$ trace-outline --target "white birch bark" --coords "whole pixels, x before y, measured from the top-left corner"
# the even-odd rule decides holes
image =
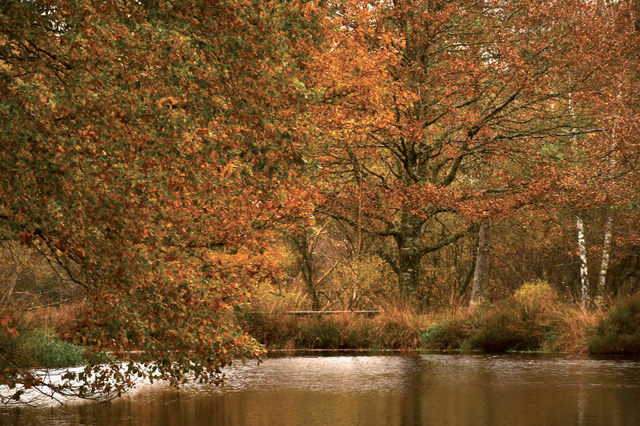
[[[601,262],[597,290],[596,304],[601,308],[606,292],[606,277],[608,268],[612,235],[612,213],[608,211],[605,225],[603,243]]]
[[[598,280],[596,298],[596,305],[600,308],[602,306],[606,292],[606,277],[608,268],[612,238],[612,227],[613,217],[611,207],[608,207],[606,221],[604,231],[601,264]],[[611,149],[609,163],[608,175],[609,179],[613,179],[616,162],[615,158],[615,154],[617,146],[616,132],[617,122],[617,118],[614,122],[611,138],[612,138],[610,149]]]
[[[583,310],[587,309],[589,301],[589,294],[587,257],[584,233],[584,225],[582,219],[578,216],[576,216],[576,225],[578,233],[578,247],[580,263],[581,300],[581,307]]]
[[[576,226],[578,233],[578,247],[580,267],[580,278],[581,298],[580,302],[582,310],[584,311],[588,308],[589,300],[589,295],[588,270],[585,239],[584,226],[582,218],[576,214]],[[573,122],[575,122],[575,114],[573,106],[573,99],[571,91],[568,95],[569,109]],[[573,137],[572,138],[574,146],[577,144],[577,137],[575,134],[575,129],[572,128]]]

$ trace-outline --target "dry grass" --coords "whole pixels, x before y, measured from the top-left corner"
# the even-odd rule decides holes
[[[297,317],[288,315],[283,310],[271,309],[267,314],[247,316],[241,319],[245,329],[270,348],[303,349],[321,348],[327,349],[478,350],[494,352],[515,351],[541,351],[571,353],[585,353],[589,350],[588,339],[594,328],[609,313],[595,312],[583,312],[579,307],[561,302],[549,285],[543,282],[534,282],[523,286],[514,294],[496,303],[480,305],[471,310],[466,306],[453,306],[448,309],[421,314],[406,304],[389,305],[384,312],[372,318],[350,314]]]
[[[259,341],[271,348],[286,349],[394,349],[411,350],[420,348],[422,344],[421,330],[431,322],[428,317],[415,314],[413,310],[402,308],[394,308],[372,317],[348,313],[333,315],[316,315],[302,316],[288,315],[284,312],[275,310],[259,313],[247,313],[241,316],[240,320],[245,329]]]
[[[557,352],[572,353],[588,353],[587,338],[588,332],[602,317],[604,313],[598,312],[584,312],[580,309],[574,306],[563,306],[555,311],[554,316],[557,322],[558,333],[558,337],[552,344],[550,349]]]
[[[385,311],[371,320],[375,332],[381,342],[381,346],[387,348],[412,350],[422,347],[422,331],[433,323],[429,316],[424,314],[420,315],[413,308],[405,306],[398,306],[396,307],[390,307]]]
[[[31,327],[51,329],[55,330],[61,337],[67,340],[71,339],[76,331],[78,319],[82,317],[82,313],[87,308],[86,304],[77,301],[76,303],[68,304],[57,307],[38,307],[29,309],[23,312],[21,322],[25,325]]]

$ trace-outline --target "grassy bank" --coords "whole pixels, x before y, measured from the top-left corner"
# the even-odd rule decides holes
[[[67,341],[73,337],[72,327],[78,312],[78,305],[68,305],[59,307],[34,308],[16,307],[4,307],[0,312],[0,368],[61,368],[81,365],[85,363],[83,356],[85,348]]]
[[[514,294],[498,302],[481,304],[472,309],[464,307],[435,312],[419,313],[406,306],[391,306],[375,316],[349,314],[327,315],[289,315],[285,306],[262,307],[262,312],[246,311],[238,312],[238,318],[245,330],[270,349],[392,349],[407,350],[504,352],[515,351],[535,351],[604,354],[640,354],[640,295],[619,300],[607,309],[585,313],[576,306],[561,302],[547,284],[531,283],[522,287]],[[82,313],[82,305],[67,305],[55,308],[22,309],[5,307],[0,313],[0,368],[55,368],[82,365],[84,348],[73,344],[78,316]]]
[[[520,288],[514,295],[496,303],[478,305],[473,309],[463,308],[431,313],[419,314],[409,308],[391,308],[372,318],[352,314],[307,316],[288,315],[282,308],[259,313],[246,312],[238,316],[246,330],[269,348],[276,349],[392,349],[444,351],[461,350],[490,352],[533,351],[576,353],[620,353],[631,354],[640,353],[640,296],[622,300],[606,311],[584,312],[575,306],[560,302],[547,283],[531,283]]]

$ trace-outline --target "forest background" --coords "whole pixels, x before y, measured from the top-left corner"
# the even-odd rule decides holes
[[[585,350],[589,329],[613,327],[616,315],[640,322],[640,301],[625,301],[610,309],[619,297],[636,295],[639,285],[640,28],[640,1],[523,0],[343,1],[33,1],[10,0],[0,7],[0,318],[2,383],[18,390],[47,384],[29,368],[52,364],[26,356],[38,344],[81,356],[86,369],[68,373],[57,389],[86,396],[117,396],[142,376],[180,383],[188,379],[220,381],[220,368],[239,358],[260,358],[265,350],[254,338],[275,347],[391,347]],[[300,320],[285,313],[292,310],[379,310],[385,312],[371,321],[351,315]],[[625,346],[601,340],[590,345],[619,352],[640,350],[640,337]]]

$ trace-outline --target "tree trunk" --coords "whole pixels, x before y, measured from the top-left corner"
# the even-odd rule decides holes
[[[607,209],[607,213],[604,231],[601,264],[596,291],[596,305],[599,309],[602,307],[606,293],[606,277],[608,268],[612,235],[612,226],[613,218],[611,204]],[[615,120],[612,127],[611,138],[611,151],[609,159],[608,179],[613,180],[614,178],[614,172],[616,164],[615,154],[618,146],[616,134],[617,120]],[[640,5],[640,0],[637,0],[637,5]]]
[[[578,216],[576,216],[576,225],[578,233],[578,247],[580,263],[580,272],[581,294],[581,306],[584,311],[588,308],[589,300],[589,292],[588,275],[587,258],[584,231],[584,225],[582,219]]]
[[[611,244],[612,236],[612,213],[608,211],[604,232],[603,244],[601,262],[597,290],[596,304],[600,307],[602,306],[606,292],[606,277],[608,268]]]
[[[398,249],[398,282],[400,291],[403,296],[412,297],[416,294],[420,277],[420,266],[422,255],[421,232],[421,223],[416,217],[404,211],[401,216],[400,235],[396,237]]]
[[[352,288],[352,293],[348,305],[349,309],[355,310],[358,294],[358,287],[360,283],[360,263],[362,248],[362,203],[363,199],[362,188],[362,174],[360,165],[357,161],[353,161],[354,165],[354,172],[357,184],[358,184],[358,197],[355,244],[354,250],[355,262],[352,269],[354,276]]]
[[[472,289],[470,301],[470,306],[472,307],[479,303],[482,299],[486,285],[490,259],[491,233],[491,219],[484,219],[480,224],[478,245]]]
[[[319,298],[316,290],[315,281],[315,276],[313,268],[313,254],[311,249],[309,246],[309,242],[305,240],[304,248],[303,267],[304,269],[303,276],[307,285],[308,292],[311,298],[312,304],[312,309],[316,311],[320,310],[321,307]]]
[[[298,253],[297,253],[300,263],[302,276],[312,303],[312,310],[320,310],[321,306],[320,301],[316,287],[316,281],[313,262],[314,261],[313,244],[306,233],[300,234],[302,235],[291,237],[291,239]]]

